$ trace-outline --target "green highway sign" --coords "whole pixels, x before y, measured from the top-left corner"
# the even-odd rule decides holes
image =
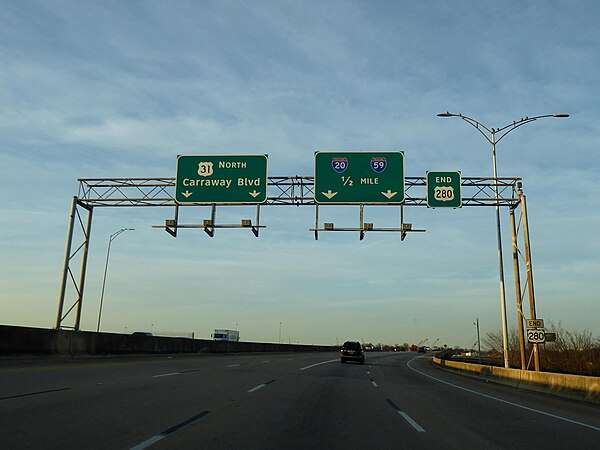
[[[462,207],[461,181],[461,171],[428,171],[426,176],[427,194],[427,206],[431,208],[458,208]]]
[[[175,192],[175,199],[178,204],[259,204],[267,201],[267,155],[178,155],[177,160],[177,168]]]
[[[405,198],[404,185],[404,155],[401,151],[389,152],[315,152],[315,168],[314,195],[316,204],[402,204]]]

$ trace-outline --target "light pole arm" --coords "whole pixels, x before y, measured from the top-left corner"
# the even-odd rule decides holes
[[[491,129],[474,119],[463,115],[446,112],[437,114],[438,117],[456,117],[461,119],[469,124],[478,130],[490,144],[494,145],[494,144],[499,142],[502,138],[515,129],[521,126],[539,119],[552,117],[555,118],[564,118],[569,117],[569,114],[549,114],[530,117],[526,117],[497,129],[491,128]],[[499,137],[496,139],[496,133],[500,133]],[[491,137],[486,134],[483,130],[487,131]]]
[[[568,117],[568,115],[562,114],[550,114],[546,115],[542,115],[533,117],[528,117],[522,118],[518,121],[514,121],[514,122],[496,130],[495,133],[502,132],[496,141],[499,142],[502,138],[515,129],[521,126],[526,124],[537,120],[542,118],[557,117]]]
[[[125,231],[130,230],[126,228],[123,228],[110,235],[109,242],[109,244],[119,235]]]
[[[456,117],[461,119],[472,126],[481,133],[484,138],[491,144],[493,144],[493,140],[483,131],[484,129],[488,133],[493,136],[494,131],[476,120],[467,116],[460,114],[455,114],[447,112],[443,113],[437,114],[438,117]]]

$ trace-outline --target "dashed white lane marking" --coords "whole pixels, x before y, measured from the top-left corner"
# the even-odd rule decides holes
[[[256,386],[246,392],[251,393],[256,391],[276,381],[276,379],[273,379],[269,381]]]
[[[425,432],[425,429],[424,429],[406,413],[403,411],[401,411],[399,407],[390,399],[386,399],[387,403],[399,414],[417,431],[420,432]]]
[[[168,429],[131,448],[130,450],[142,450],[152,445],[168,436],[173,433],[184,427],[188,426],[202,417],[210,413],[210,411],[204,411],[192,417],[191,417]]]
[[[266,386],[265,384],[261,384],[247,391],[249,393],[251,393],[256,391],[260,389],[265,387]]]
[[[232,364],[230,365],[226,366],[228,367],[236,367],[241,365],[239,364]]]
[[[168,373],[164,374],[154,375],[153,378],[163,377],[177,375],[182,374],[179,372],[174,372],[172,373]]]
[[[409,416],[409,415],[402,411],[398,411],[398,412],[413,428],[419,432],[425,432],[425,430]]]

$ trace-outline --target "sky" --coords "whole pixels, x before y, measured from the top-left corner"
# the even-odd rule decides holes
[[[537,317],[571,331],[588,330],[600,336],[600,205],[598,136],[600,60],[600,6],[597,2],[361,1],[0,1],[0,324],[50,328],[55,327],[71,200],[78,192],[80,178],[175,177],[177,154],[268,155],[269,176],[314,175],[314,151],[403,151],[406,177],[424,177],[427,170],[459,170],[464,177],[492,177],[491,145],[473,128],[458,118],[438,118],[438,112],[462,113],[496,129],[525,117],[566,112],[568,119],[545,118],[515,129],[497,145],[498,176],[522,178],[528,209]],[[133,228],[112,240],[100,329],[107,332],[193,333],[198,338],[209,338],[215,328],[237,329],[245,341],[332,344],[346,340],[393,344],[426,342],[471,348],[477,340],[475,321],[479,319],[482,334],[502,330],[495,209],[486,206],[454,209],[404,208],[405,221],[427,232],[411,234],[402,242],[397,233],[368,233],[362,242],[356,233],[322,233],[314,240],[315,207],[262,206],[260,237],[256,238],[247,230],[218,230],[212,239],[199,229],[180,230],[177,239],[152,226],[174,216],[173,208],[95,208],[80,329],[96,331],[109,236],[121,228]],[[516,328],[517,321],[508,210],[501,209],[508,328]],[[323,206],[319,218],[346,227],[358,227],[358,206]],[[364,219],[378,227],[398,227],[398,207],[366,206]],[[254,207],[219,207],[217,218],[227,224],[254,217]],[[200,223],[211,216],[208,207],[185,207],[179,215],[185,223]]]

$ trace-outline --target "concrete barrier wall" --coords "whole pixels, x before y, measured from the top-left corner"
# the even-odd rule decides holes
[[[152,336],[142,336],[111,333],[101,333],[81,331],[46,329],[0,325],[0,355],[47,354],[68,354],[73,355],[153,353],[187,353],[210,352],[216,353],[231,352],[246,352],[335,351],[335,347],[330,346],[241,342],[231,342],[195,339]]]
[[[510,381],[518,387],[527,387],[548,389],[555,393],[567,395],[571,397],[581,398],[587,401],[600,402],[600,377],[584,376],[566,374],[530,371],[500,367],[488,366],[476,364],[452,361],[434,357],[433,362],[440,366],[471,373],[484,377],[494,377],[503,380]]]

